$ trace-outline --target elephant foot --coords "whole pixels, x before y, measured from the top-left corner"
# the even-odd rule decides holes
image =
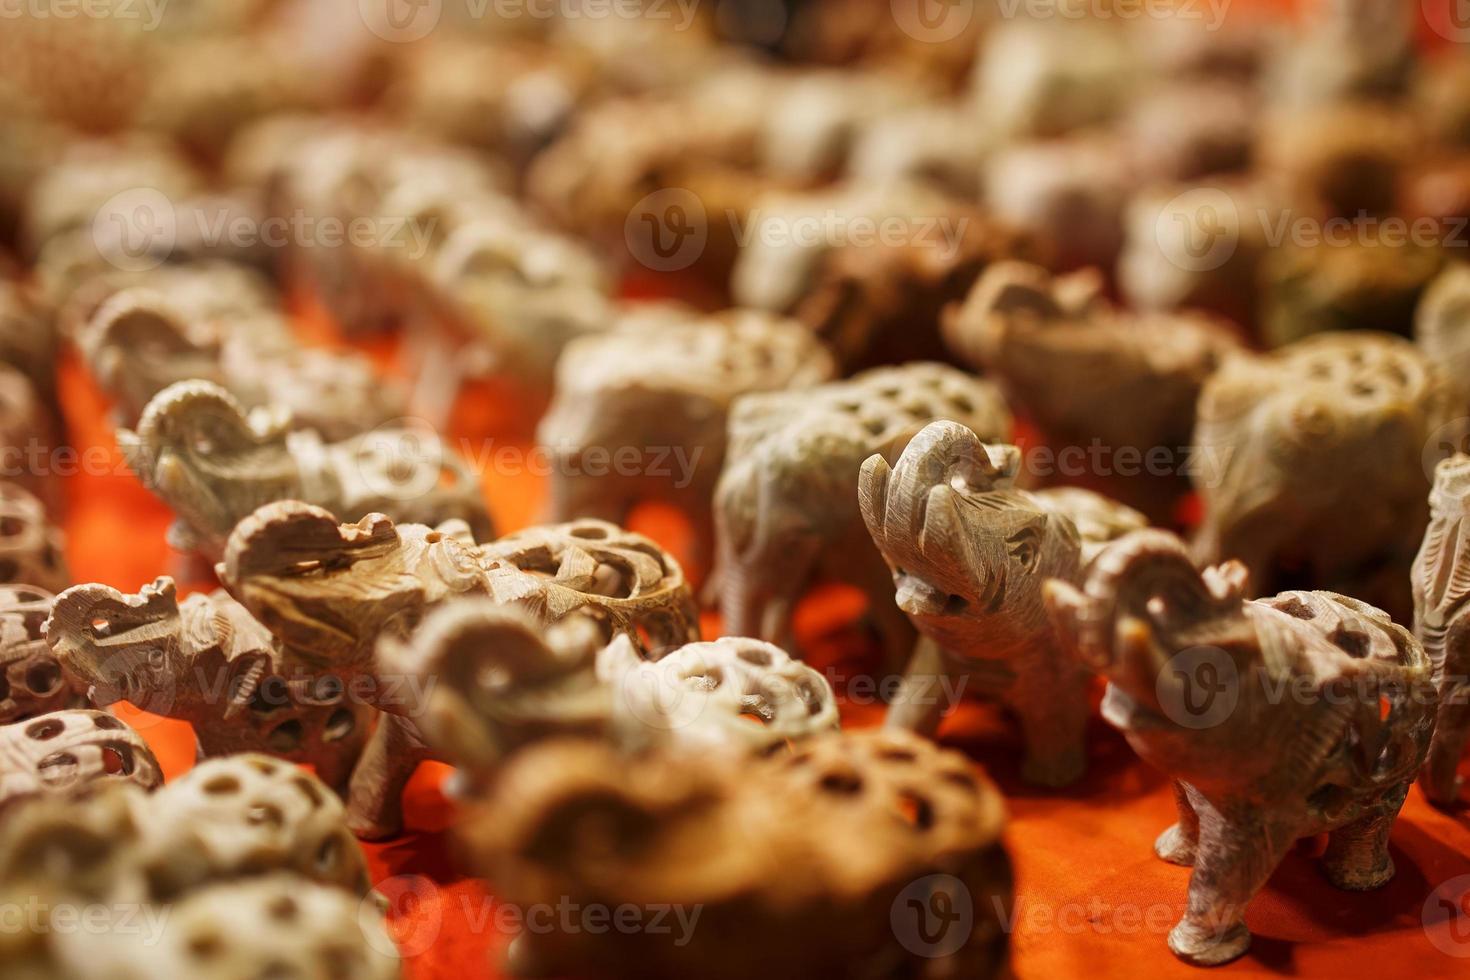
[[[1180,824],[1175,823],[1161,833],[1154,843],[1154,850],[1157,856],[1168,863],[1183,866],[1193,866],[1196,858],[1197,841],[1185,833]]]
[[[1084,775],[1086,768],[1086,752],[1080,748],[1044,755],[1029,754],[1023,762],[1021,770],[1022,779],[1028,784],[1048,788],[1063,788],[1076,782]]]
[[[1188,963],[1199,966],[1216,966],[1228,963],[1242,956],[1249,949],[1251,938],[1250,932],[1243,922],[1234,923],[1223,931],[1209,929],[1186,919],[1179,922],[1168,935],[1168,945],[1176,956]]]
[[[1394,877],[1396,869],[1390,856],[1384,853],[1379,860],[1367,865],[1327,861],[1322,864],[1323,872],[1329,882],[1339,889],[1354,891],[1367,891],[1376,889],[1386,884]]]

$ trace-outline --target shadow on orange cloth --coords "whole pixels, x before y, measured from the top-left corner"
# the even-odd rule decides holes
[[[1089,776],[1066,794],[1039,791],[1021,784],[1018,773],[1021,746],[1015,730],[990,708],[966,705],[945,723],[942,741],[966,752],[986,768],[1007,796],[1010,818],[1006,838],[1017,873],[1012,937],[1014,974],[1021,979],[1202,977],[1169,954],[1164,937],[1182,912],[1189,871],[1155,859],[1151,842],[1175,817],[1167,780],[1137,760],[1117,733],[1094,718]],[[1324,977],[1406,976],[1432,978],[1470,975],[1470,908],[1454,911],[1425,901],[1440,883],[1470,873],[1470,814],[1446,815],[1430,808],[1415,788],[1392,834],[1392,855],[1399,873],[1389,885],[1369,894],[1338,891],[1324,882],[1307,852],[1309,841],[1288,857],[1249,909],[1254,942],[1247,957],[1219,970],[1222,975]],[[510,934],[486,887],[456,863],[448,833],[455,811],[439,790],[448,769],[426,763],[409,786],[406,809],[411,832],[394,841],[366,846],[374,877],[394,904],[393,924],[410,978],[493,977]],[[64,359],[60,386],[73,444],[78,451],[105,446],[112,465],[66,477],[68,556],[76,582],[99,581],[131,592],[160,574],[174,574],[177,560],[163,540],[170,513],[129,474],[117,453],[105,402],[72,354]],[[844,720],[850,727],[877,723],[882,711],[871,692],[841,681],[871,669],[872,645],[858,624],[863,600],[842,589],[821,589],[798,610],[797,627],[813,663],[845,691]],[[537,521],[544,490],[540,476],[509,464],[485,475],[487,499],[502,529],[509,530]],[[190,727],[124,708],[121,714],[142,731],[171,779],[194,763]],[[477,450],[507,414],[488,390],[475,389],[457,405],[450,436]],[[682,557],[688,554],[688,529],[669,512],[648,507],[632,523]],[[315,340],[323,334],[320,320],[307,308],[306,333]],[[523,436],[493,445],[522,453],[529,448]],[[706,635],[719,635],[717,617],[706,617]]]

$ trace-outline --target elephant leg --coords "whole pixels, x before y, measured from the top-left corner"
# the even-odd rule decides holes
[[[909,664],[898,691],[885,716],[884,726],[912,731],[927,737],[933,737],[950,706],[945,697],[946,682],[956,676],[953,662],[928,637],[920,637],[913,651]]]
[[[1344,890],[1363,891],[1375,889],[1387,883],[1394,876],[1395,870],[1388,848],[1390,833],[1397,813],[1396,811],[1366,817],[1332,831],[1322,861],[1323,872],[1331,883]]]
[[[1245,909],[1258,890],[1263,886],[1298,836],[1291,827],[1267,823],[1255,815],[1223,815],[1195,792],[1189,795],[1201,823],[1195,865],[1191,876],[1185,915],[1168,936],[1169,948],[1180,958],[1195,965],[1210,966],[1224,964],[1244,954],[1250,946],[1250,933],[1245,922]]]
[[[1427,798],[1437,807],[1448,809],[1456,805],[1464,781],[1457,773],[1467,745],[1470,740],[1470,683],[1450,686],[1442,695],[1443,700],[1439,709],[1436,727],[1425,763],[1420,776],[1420,783]]]
[[[430,756],[410,721],[397,715],[381,714],[372,736],[352,775],[347,804],[349,828],[360,838],[371,840],[385,839],[401,832],[403,825],[402,795],[418,764]]]
[[[1195,860],[1199,836],[1199,818],[1182,783],[1176,780],[1172,783],[1179,820],[1157,837],[1154,847],[1156,855],[1167,862],[1183,866],[1192,866]]]
[[[1019,719],[1026,745],[1021,777],[1030,784],[1055,788],[1066,786],[1081,778],[1086,768],[1085,729],[1090,710],[1088,695],[1090,677],[1086,672],[1063,663],[1062,654],[1047,643],[1035,657],[1021,665],[1020,673],[1008,699],[1008,704]]]

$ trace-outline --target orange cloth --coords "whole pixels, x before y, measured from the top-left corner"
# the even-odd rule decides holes
[[[1136,759],[1118,734],[1098,719],[1092,724],[1090,775],[1067,793],[1042,792],[1020,784],[1018,733],[991,708],[967,706],[945,724],[942,741],[966,752],[984,766],[1007,795],[1010,818],[1006,836],[1017,878],[1012,968],[1020,979],[1203,977],[1168,953],[1164,935],[1181,913],[1189,872],[1154,858],[1151,842],[1174,818],[1168,781]],[[1415,788],[1392,835],[1392,853],[1399,873],[1389,886],[1371,893],[1339,892],[1324,881],[1302,847],[1288,857],[1250,908],[1248,920],[1255,935],[1250,954],[1221,971],[1222,975],[1328,977],[1412,976],[1420,980],[1470,975],[1470,907],[1452,921],[1444,909],[1431,908],[1428,920],[1436,938],[1464,958],[1451,957],[1436,947],[1425,927],[1425,900],[1440,883],[1470,873],[1470,815],[1435,812]],[[375,879],[394,902],[393,922],[410,978],[451,980],[498,976],[498,956],[510,938],[486,888],[455,862],[449,833],[455,811],[438,790],[447,768],[426,763],[409,787],[406,810],[410,834],[366,848]],[[61,367],[61,393],[73,444],[81,452],[102,446],[111,465],[66,477],[68,556],[76,582],[98,581],[131,591],[161,574],[177,574],[178,561],[163,540],[170,513],[128,471],[118,455],[105,401],[72,353]],[[798,610],[797,628],[816,666],[838,679],[871,669],[871,646],[856,623],[863,603],[840,589],[822,589]],[[493,463],[493,448],[529,449],[527,434],[486,443],[515,414],[492,392],[476,389],[457,405],[450,436]],[[485,476],[488,502],[503,530],[535,522],[544,490],[541,479],[508,464]],[[125,709],[123,713],[153,746],[169,779],[193,764],[192,734],[186,725]],[[688,554],[688,531],[673,515],[651,508],[631,522],[681,555]],[[843,706],[848,726],[874,723],[882,708],[859,697]],[[315,341],[332,339],[317,310],[299,308],[304,333]],[[374,344],[370,354],[390,367],[394,345]],[[705,622],[706,635],[719,635],[712,615]]]

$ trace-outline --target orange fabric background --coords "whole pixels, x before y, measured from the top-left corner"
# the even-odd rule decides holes
[[[1018,978],[1199,976],[1168,954],[1164,937],[1182,909],[1188,872],[1154,858],[1151,841],[1173,818],[1172,798],[1165,778],[1139,763],[1119,736],[1101,721],[1093,721],[1091,771],[1083,784],[1064,794],[1037,791],[1018,782],[1019,743],[1015,731],[992,709],[974,706],[948,721],[941,740],[968,753],[985,767],[1007,795],[1010,817],[1007,840],[1018,878],[1013,967]],[[1255,942],[1247,957],[1223,970],[1231,975],[1327,977],[1387,975],[1429,978],[1470,974],[1470,935],[1457,948],[1467,959],[1449,957],[1432,945],[1422,916],[1426,898],[1441,882],[1470,873],[1470,814],[1445,815],[1430,808],[1415,789],[1395,829],[1392,848],[1399,874],[1388,887],[1365,895],[1336,891],[1320,877],[1304,846],[1289,856],[1249,911]],[[509,938],[498,927],[488,891],[454,862],[449,833],[454,811],[438,790],[447,769],[429,763],[410,786],[409,833],[399,839],[367,847],[376,882],[404,874],[424,877],[391,885],[396,935],[405,948],[409,978],[496,977],[498,954]],[[61,390],[71,434],[78,451],[104,446],[116,463],[106,472],[66,477],[68,555],[76,582],[99,581],[130,591],[177,566],[163,538],[170,514],[130,475],[118,456],[105,402],[72,355],[63,366]],[[869,648],[856,622],[862,602],[830,590],[803,605],[797,624],[818,668],[849,676],[862,671]],[[525,448],[526,436],[503,437],[517,423],[504,392],[474,390],[460,400],[450,435]],[[543,490],[538,477],[489,473],[486,494],[501,528],[513,529],[536,521]],[[170,779],[193,762],[192,737],[187,725],[126,711],[155,749]],[[688,543],[682,524],[671,514],[640,514],[633,524],[683,555]],[[320,312],[305,308],[297,318],[308,340],[339,344]],[[849,702],[843,710],[848,725],[872,724],[881,708]],[[394,367],[390,342],[369,349],[386,368]],[[1431,916],[1429,928],[1450,936],[1443,911]],[[706,635],[718,635],[717,619],[707,617]]]

